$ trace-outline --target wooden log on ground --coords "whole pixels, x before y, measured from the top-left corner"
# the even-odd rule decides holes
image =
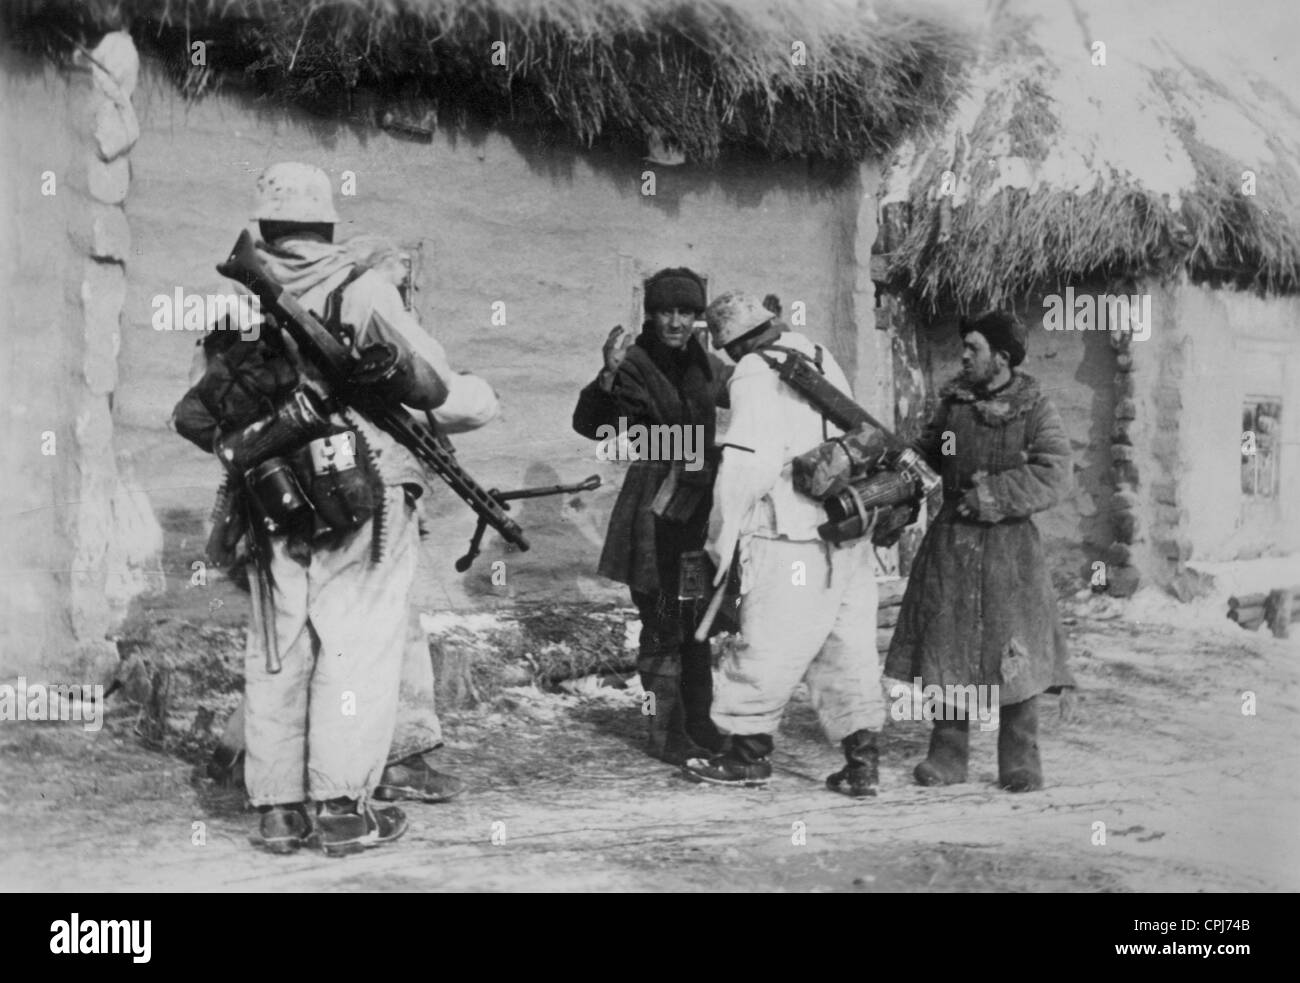
[[[1244,629],[1254,631],[1258,629],[1265,622],[1262,609],[1247,616],[1237,616],[1241,612],[1232,612],[1229,619],[1235,622]]]
[[[1287,593],[1291,596],[1291,622],[1300,621],[1300,584],[1287,589]]]
[[[565,652],[542,651],[534,657],[538,667],[536,675],[537,682],[552,686],[564,681],[591,675],[623,675],[636,670],[637,649],[622,649],[617,651],[592,652],[584,650]]]
[[[1246,607],[1262,607],[1267,596],[1266,592],[1246,595],[1231,596],[1228,601],[1228,606],[1230,610]]]
[[[878,629],[876,633],[877,649],[882,655],[888,652],[889,646],[893,636],[894,632],[892,628],[888,629]]]
[[[1265,609],[1263,604],[1258,605],[1246,606],[1229,609],[1227,617],[1231,620],[1238,621],[1256,619],[1262,620],[1265,615]]]
[[[1244,629],[1254,631],[1266,622],[1263,608],[1244,608],[1229,612],[1228,616],[1229,620],[1234,622]]]
[[[885,608],[880,608],[877,613],[877,628],[894,628],[897,624],[899,613],[902,607],[896,606]]]
[[[1293,596],[1289,590],[1274,590],[1269,594],[1265,604],[1265,620],[1275,638],[1289,638],[1289,627],[1293,602]]]

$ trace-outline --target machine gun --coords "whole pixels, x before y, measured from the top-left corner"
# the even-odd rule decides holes
[[[496,489],[491,489],[486,493],[504,510],[508,510],[510,501],[594,490],[602,485],[599,476],[593,475],[579,483],[528,488],[502,492]],[[479,555],[481,540],[489,520],[480,514],[466,554],[456,561],[455,569],[462,573],[468,570],[475,558]]]
[[[490,525],[522,552],[530,548],[521,528],[507,516],[501,499],[483,489],[457,461],[455,451],[445,435],[411,417],[399,404],[392,404],[349,383],[357,365],[348,348],[267,272],[257,255],[251,235],[245,230],[239,237],[227,260],[216,267],[219,273],[248,287],[259,299],[263,307],[295,341],[301,354],[325,379],[332,399],[346,393],[346,401],[430,468],[480,516],[476,544],[485,525]]]

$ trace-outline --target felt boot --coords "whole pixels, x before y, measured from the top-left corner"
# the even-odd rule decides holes
[[[671,764],[679,765],[692,756],[702,753],[702,749],[690,740],[685,727],[685,709],[681,694],[681,680],[676,676],[641,673],[642,688],[654,699],[647,701],[643,708],[647,715],[648,727],[647,753],[653,757]]]
[[[999,785],[1011,792],[1026,792],[1042,788],[1043,778],[1037,739],[1038,721],[1036,696],[1027,700],[1001,707],[998,740]]]
[[[936,719],[933,723],[933,728],[927,758],[914,768],[914,778],[919,785],[936,786],[966,782],[969,750],[969,719],[954,720]]]

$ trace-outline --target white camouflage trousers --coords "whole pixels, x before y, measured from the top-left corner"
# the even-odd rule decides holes
[[[370,563],[371,527],[369,521],[332,550],[314,550],[306,567],[289,557],[283,537],[271,540],[271,564],[282,672],[270,675],[253,631],[245,660],[245,783],[253,806],[368,796],[380,778],[393,736],[409,617],[408,601],[416,567],[418,539],[414,508],[406,503],[401,485],[386,487],[386,554],[379,565]]]
[[[752,537],[742,552],[742,581],[748,585],[740,610],[741,637],[722,658],[721,676],[716,682],[711,718],[723,732],[740,735],[775,734],[788,701],[801,680],[806,678],[813,706],[827,738],[835,743],[859,730],[880,730],[885,714],[876,641],[877,590],[868,539],[838,549],[820,541],[798,541]]]

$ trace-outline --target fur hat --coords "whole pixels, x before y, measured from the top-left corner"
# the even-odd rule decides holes
[[[644,282],[644,310],[648,314],[661,310],[678,309],[682,310],[703,311],[707,305],[705,283],[699,275],[686,268],[672,268],[659,271]]]
[[[969,318],[961,317],[959,324],[959,332],[962,337],[971,332],[978,332],[984,336],[993,351],[1001,350],[1007,352],[1011,367],[1017,366],[1023,361],[1026,354],[1027,332],[1014,314],[1002,311],[990,311]]]

